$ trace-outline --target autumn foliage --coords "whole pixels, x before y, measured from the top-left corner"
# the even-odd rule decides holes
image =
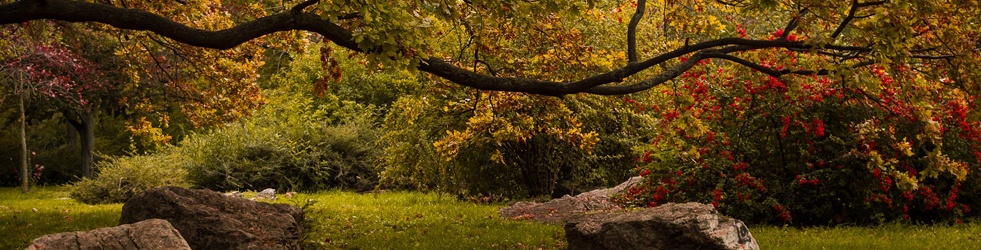
[[[179,5],[164,1],[94,3],[69,0],[24,0],[0,2],[0,24],[81,22],[85,32],[116,39],[106,43],[114,55],[128,62],[122,73],[128,80],[115,86],[125,95],[117,100],[132,115],[131,133],[164,144],[168,139],[160,129],[179,123],[193,127],[214,125],[241,119],[267,103],[258,86],[310,86],[323,104],[365,105],[367,123],[382,131],[370,149],[384,152],[377,158],[380,188],[408,188],[471,195],[520,198],[561,194],[559,186],[593,187],[620,181],[631,167],[646,180],[619,198],[628,205],[655,206],[668,202],[697,201],[713,204],[725,214],[749,221],[799,225],[860,224],[895,220],[951,221],[978,214],[981,130],[979,106],[981,7],[977,1],[676,0],[414,1],[188,1]],[[300,151],[243,149],[250,154],[237,171],[225,170],[231,159],[210,157],[202,182],[214,183],[253,169],[274,173],[297,168],[263,168],[268,157],[292,155]],[[292,122],[303,139],[339,124],[327,118],[319,128],[277,113],[269,117]],[[277,59],[280,64],[303,62],[288,77],[269,82],[283,66],[266,66]],[[313,168],[326,159],[316,157],[290,165]],[[229,152],[220,142],[209,146],[216,155]],[[287,186],[278,175],[260,181]],[[310,106],[314,115],[328,117],[326,110]],[[228,141],[241,137],[229,132]],[[221,189],[248,186],[231,184]]]
[[[980,132],[978,104],[974,96],[946,84],[948,79],[931,79],[908,67],[868,67],[837,76],[805,76],[777,78],[726,66],[717,61],[703,60],[696,69],[685,73],[674,88],[664,88],[656,94],[663,102],[643,102],[624,97],[623,102],[636,107],[636,112],[653,113],[660,117],[656,125],[661,130],[649,145],[640,148],[638,173],[646,177],[643,185],[630,190],[621,197],[623,202],[640,206],[655,206],[669,202],[696,201],[712,204],[725,214],[749,221],[795,225],[864,224],[895,220],[931,221],[956,221],[976,214],[979,191]],[[817,59],[770,51],[754,53],[766,66],[774,69],[795,68],[802,62]]]

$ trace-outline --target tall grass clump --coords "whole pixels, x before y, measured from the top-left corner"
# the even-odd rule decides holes
[[[178,148],[170,147],[151,155],[139,155],[124,157],[112,157],[97,164],[98,175],[92,179],[83,179],[72,184],[70,190],[70,197],[81,202],[89,204],[123,203],[132,196],[148,189],[161,186],[187,186],[191,185],[186,180],[187,173],[184,168],[188,162],[188,158],[181,154]]]

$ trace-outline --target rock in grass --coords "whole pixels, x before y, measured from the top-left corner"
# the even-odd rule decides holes
[[[563,224],[568,222],[577,220],[577,218],[587,213],[594,213],[602,211],[620,209],[619,205],[609,200],[611,196],[629,188],[640,182],[643,178],[638,176],[631,178],[625,182],[613,188],[599,189],[573,196],[566,196],[546,202],[541,203],[535,202],[518,202],[512,205],[502,208],[499,212],[500,216],[511,219],[524,220],[530,220],[552,224]]]
[[[567,223],[565,227],[569,249],[759,249],[758,245],[743,222],[722,216],[710,205],[698,203],[669,203],[657,207],[611,213],[586,214],[577,222]]]
[[[276,198],[276,193],[275,189],[269,188],[267,188],[256,194],[256,198],[263,199],[275,200]]]
[[[258,202],[226,196],[220,193],[204,189],[188,189],[177,187],[162,187],[149,190],[134,196],[124,204],[120,221],[121,225],[153,218],[165,219],[175,227],[193,249],[300,249],[299,242],[303,229],[300,224],[303,219],[302,209],[283,204],[273,204]]]
[[[114,249],[125,250],[129,249],[162,250],[190,250],[191,248],[181,235],[168,221],[160,219],[152,219],[130,224],[121,225],[116,227],[102,228],[81,232],[70,232],[45,235],[33,240],[27,250],[55,249]]]

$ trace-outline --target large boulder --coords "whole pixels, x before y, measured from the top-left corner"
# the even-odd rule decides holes
[[[120,224],[126,224],[156,218],[167,220],[177,229],[192,249],[300,249],[299,242],[303,229],[301,225],[303,214],[301,209],[283,204],[272,204],[252,201],[244,199],[226,196],[220,193],[204,189],[188,189],[177,187],[162,187],[149,190],[131,197],[123,206]]]
[[[563,224],[570,221],[575,221],[579,217],[587,213],[594,213],[602,211],[620,209],[619,205],[609,200],[611,196],[629,188],[635,185],[641,181],[643,177],[633,177],[613,188],[599,189],[573,196],[566,196],[546,202],[519,202],[503,208],[499,212],[500,216],[511,219],[524,220],[530,220],[552,224]]]
[[[569,249],[760,249],[744,223],[738,220],[719,215],[712,205],[697,203],[669,203],[657,207],[632,210],[587,214],[572,222],[566,224],[565,228]]]
[[[167,220],[157,219],[152,219],[130,224],[107,228],[102,228],[81,232],[70,232],[45,235],[33,240],[26,250],[59,249],[95,249],[118,250],[140,249],[149,250],[187,250],[191,249],[179,232]]]

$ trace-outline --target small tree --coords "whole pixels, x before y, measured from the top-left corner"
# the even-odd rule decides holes
[[[48,106],[63,113],[80,133],[82,146],[82,172],[85,177],[94,177],[94,122],[92,118],[95,103],[98,99],[98,93],[105,88],[101,73],[95,70],[93,64],[61,44],[44,44],[34,43],[25,45],[11,57],[3,62],[5,74],[9,75],[8,81],[16,85],[14,89],[20,99],[21,144],[24,152],[22,162],[22,175],[25,191],[29,172],[27,168],[26,128],[26,117],[24,113],[26,98],[36,99],[38,104]]]

